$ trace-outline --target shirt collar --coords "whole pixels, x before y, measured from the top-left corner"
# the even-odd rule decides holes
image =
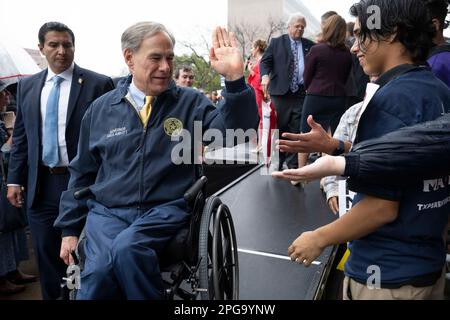
[[[375,83],[379,85],[381,87],[387,84],[387,83],[403,74],[408,72],[411,70],[418,68],[418,66],[409,64],[403,64],[395,67],[389,70],[380,76]]]
[[[289,36],[290,41],[291,45],[295,43],[298,45],[302,44],[301,39],[299,40],[295,40],[293,39]]]
[[[143,106],[145,103],[145,97],[146,97],[145,93],[138,89],[134,83],[134,79],[133,79],[129,86],[129,89],[128,89],[131,96],[131,97],[138,106]]]
[[[46,81],[49,81],[53,79],[53,77],[57,75],[65,80],[69,80],[68,81],[72,79],[74,67],[74,62],[72,62],[71,66],[60,74],[55,74],[49,67],[48,69]]]

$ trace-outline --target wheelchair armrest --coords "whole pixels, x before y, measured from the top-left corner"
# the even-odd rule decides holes
[[[203,188],[206,184],[208,180],[207,179],[205,176],[203,176],[199,179],[185,192],[184,197],[185,201],[188,203],[192,203],[192,201],[194,201],[197,196],[197,195]]]
[[[79,266],[81,270],[83,270],[86,257],[84,250],[84,244],[86,241],[86,237],[85,230],[84,228],[79,236],[77,245],[74,251],[71,252],[72,258],[74,259],[74,263]]]
[[[73,195],[74,195],[75,200],[81,200],[88,197],[93,196],[93,194],[90,188],[88,186],[77,191],[75,191]]]

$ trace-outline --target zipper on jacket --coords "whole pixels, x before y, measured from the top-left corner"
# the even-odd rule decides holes
[[[143,183],[144,177],[143,179],[144,159],[144,143],[147,131],[147,127],[149,122],[151,122],[149,118],[145,126],[143,124],[140,116],[138,112],[134,106],[126,99],[125,99],[127,103],[134,111],[138,118],[143,130],[141,137],[141,140],[138,147],[137,151],[141,153],[140,158],[141,158],[140,163],[139,173],[140,177],[138,184],[139,194],[139,199],[138,210],[140,210],[142,206],[143,200]]]

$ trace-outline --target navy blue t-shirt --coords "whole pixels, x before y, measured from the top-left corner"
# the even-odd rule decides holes
[[[399,202],[399,210],[397,220],[385,225],[365,237],[351,242],[349,248],[351,253],[345,265],[345,274],[358,282],[365,283],[371,274],[372,266],[380,267],[381,287],[396,287],[408,284],[419,286],[432,285],[440,275],[445,261],[445,248],[443,240],[443,232],[448,220],[450,209],[450,182],[448,176],[440,179],[421,181],[404,188],[364,183],[356,180],[349,179],[349,188],[359,193],[355,197],[353,206],[366,195]],[[398,74],[391,79],[396,70],[392,70],[380,78],[382,87],[378,90],[370,102],[360,120],[355,143],[377,137],[400,128],[435,119],[450,110],[450,90],[425,67],[408,68],[396,67]]]

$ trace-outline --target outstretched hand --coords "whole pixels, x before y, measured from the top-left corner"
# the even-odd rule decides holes
[[[302,134],[283,133],[282,137],[286,139],[281,139],[276,141],[277,147],[280,151],[284,152],[293,153],[307,153],[320,152],[331,153],[334,149],[332,138],[328,134],[322,127],[319,123],[316,123],[310,114],[307,119],[308,124],[311,128],[310,132]]]
[[[226,81],[232,81],[237,80],[243,77],[244,63],[235,35],[231,32],[228,32],[225,28],[217,27],[212,34],[212,47],[210,51],[210,56],[211,66],[215,71],[224,76]]]
[[[319,179],[326,176],[338,176],[343,174],[345,169],[345,158],[340,156],[335,157],[331,156],[325,156],[321,157],[311,164],[297,169],[289,169],[281,171],[273,172],[272,177],[293,181],[308,182],[314,180]]]

